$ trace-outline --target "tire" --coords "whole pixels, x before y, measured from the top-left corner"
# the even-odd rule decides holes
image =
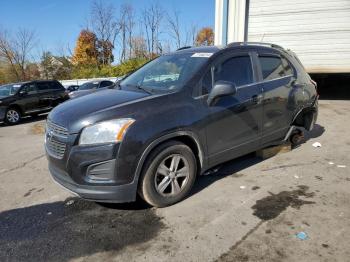
[[[176,203],[184,199],[188,195],[192,188],[196,178],[197,168],[196,158],[190,148],[186,145],[177,141],[169,141],[156,148],[150,155],[146,161],[141,176],[139,184],[139,195],[149,204],[156,207],[165,207]]]
[[[6,111],[5,120],[5,121],[7,124],[14,125],[19,123],[21,119],[21,113],[19,109],[15,108],[10,108]]]

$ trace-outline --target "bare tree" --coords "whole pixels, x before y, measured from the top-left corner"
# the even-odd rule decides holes
[[[10,66],[12,71],[15,75],[18,81],[26,79],[26,67],[30,53],[34,47],[35,41],[35,35],[34,31],[29,30],[21,28],[16,34],[13,38],[5,31],[0,31],[0,55],[4,61],[6,61]]]
[[[17,68],[16,63],[14,56],[14,52],[10,42],[10,37],[7,31],[1,31],[0,34],[0,56],[4,63],[8,63],[10,65],[11,69],[15,75],[18,82],[19,80],[20,82],[20,73],[19,73]]]
[[[121,55],[120,60],[123,61],[128,57],[131,57],[132,53],[132,48],[133,40],[132,42],[133,31],[135,23],[134,15],[134,11],[131,5],[129,4],[123,4],[120,9],[120,16],[118,22],[120,32],[121,44]]]
[[[194,46],[196,43],[196,39],[198,28],[196,24],[192,23],[192,24],[187,32],[187,38],[190,44],[190,45]]]
[[[115,9],[113,5],[105,5],[105,3],[100,0],[96,0],[92,3],[91,14],[92,28],[97,37],[100,42],[100,46],[102,50],[100,50],[102,64],[108,64],[112,63],[109,49],[108,51],[103,49],[106,48],[110,48],[110,47],[114,48],[115,42],[116,37],[119,31],[118,24],[115,19],[114,15]]]
[[[149,52],[151,57],[154,55],[159,53],[161,46],[159,42],[160,27],[163,18],[163,14],[164,12],[162,8],[157,1],[156,3],[151,4],[148,8],[144,9],[143,14],[143,21],[145,29],[147,39],[148,51]]]
[[[181,47],[182,45],[182,38],[180,29],[179,16],[179,11],[175,10],[173,10],[173,13],[167,15],[167,19],[169,30],[169,34],[175,41],[176,47],[177,49]]]

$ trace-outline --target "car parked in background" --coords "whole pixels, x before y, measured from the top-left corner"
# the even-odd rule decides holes
[[[284,143],[301,129],[311,130],[317,118],[318,110],[318,96],[315,83],[306,72],[294,53],[277,45],[258,43],[233,43],[224,47],[207,47],[185,48],[169,54],[160,56],[142,67],[119,82],[118,89],[106,90],[93,96],[87,96],[69,101],[57,107],[48,116],[45,146],[49,163],[49,169],[55,181],[71,191],[86,199],[104,202],[133,202],[138,194],[151,205],[161,207],[173,204],[188,196],[197,176],[221,163],[268,146]]]
[[[66,89],[68,92],[72,92],[78,90],[80,86],[78,85],[70,85],[66,87]]]
[[[111,81],[107,80],[98,80],[100,81],[95,81],[87,82],[79,86],[78,90],[68,93],[70,98],[75,98],[79,97],[96,92],[107,89],[110,89],[115,87],[115,83]]]
[[[36,81],[17,83],[0,86],[0,121],[4,121],[9,124],[17,124],[23,116],[34,116],[40,113],[47,112],[60,103],[68,99],[65,89],[58,81],[52,80],[54,81]]]

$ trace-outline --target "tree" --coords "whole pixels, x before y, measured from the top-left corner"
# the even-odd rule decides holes
[[[130,59],[141,58],[147,58],[147,49],[146,40],[142,37],[134,37],[131,39],[132,47],[132,52],[130,56]]]
[[[68,58],[64,56],[54,56],[49,52],[45,51],[47,52],[43,52],[39,66],[40,77],[44,79],[67,79],[71,77],[72,69],[72,65]]]
[[[199,46],[203,46],[201,45],[208,46],[213,45],[214,41],[214,33],[212,28],[208,27],[203,27],[198,33],[196,39],[196,45]]]
[[[179,15],[179,11],[175,10],[174,10],[172,15],[170,14],[167,15],[167,19],[168,23],[169,31],[170,36],[175,40],[176,47],[177,49],[181,47],[182,45],[182,38],[180,30]]]
[[[143,14],[143,22],[146,35],[147,42],[148,52],[149,53],[151,58],[155,56],[160,53],[161,46],[159,42],[160,27],[164,12],[161,6],[156,2],[156,3],[151,4],[148,8],[144,9]]]
[[[74,65],[83,66],[97,66],[97,56],[98,52],[96,46],[97,38],[96,40],[96,35],[92,32],[86,29],[81,31],[77,40],[76,46],[74,50],[74,55],[73,53],[72,61]]]
[[[113,58],[112,51],[114,47],[116,37],[119,31],[118,24],[115,19],[114,15],[115,9],[113,5],[106,5],[100,0],[99,1],[95,0],[92,4],[91,13],[92,26],[93,30],[98,41],[98,45],[97,45],[99,60],[100,64],[104,65],[108,65],[113,62]]]
[[[12,73],[15,77],[16,81],[20,81],[27,80],[26,69],[27,63],[28,65],[29,56],[34,46],[35,40],[35,35],[34,31],[28,30],[21,27],[17,32],[13,38],[8,32],[4,31],[0,31],[0,58],[5,61],[8,65]]]

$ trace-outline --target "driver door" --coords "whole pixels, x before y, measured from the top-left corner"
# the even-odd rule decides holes
[[[261,103],[262,91],[256,82],[256,72],[253,66],[253,54],[248,53],[238,53],[229,55],[222,58],[217,61],[205,77],[207,82],[211,82],[210,89],[218,81],[228,81],[234,84],[237,89],[236,95],[222,97],[213,105],[208,107],[208,118],[206,131],[209,160],[210,165],[214,165],[253,151],[260,147],[260,143],[263,111]]]
[[[35,84],[33,83],[29,83],[22,86],[22,87],[21,91],[25,91],[25,93],[20,99],[18,102],[19,105],[24,109],[25,113],[35,112],[38,109],[39,105],[39,97],[37,88]]]

